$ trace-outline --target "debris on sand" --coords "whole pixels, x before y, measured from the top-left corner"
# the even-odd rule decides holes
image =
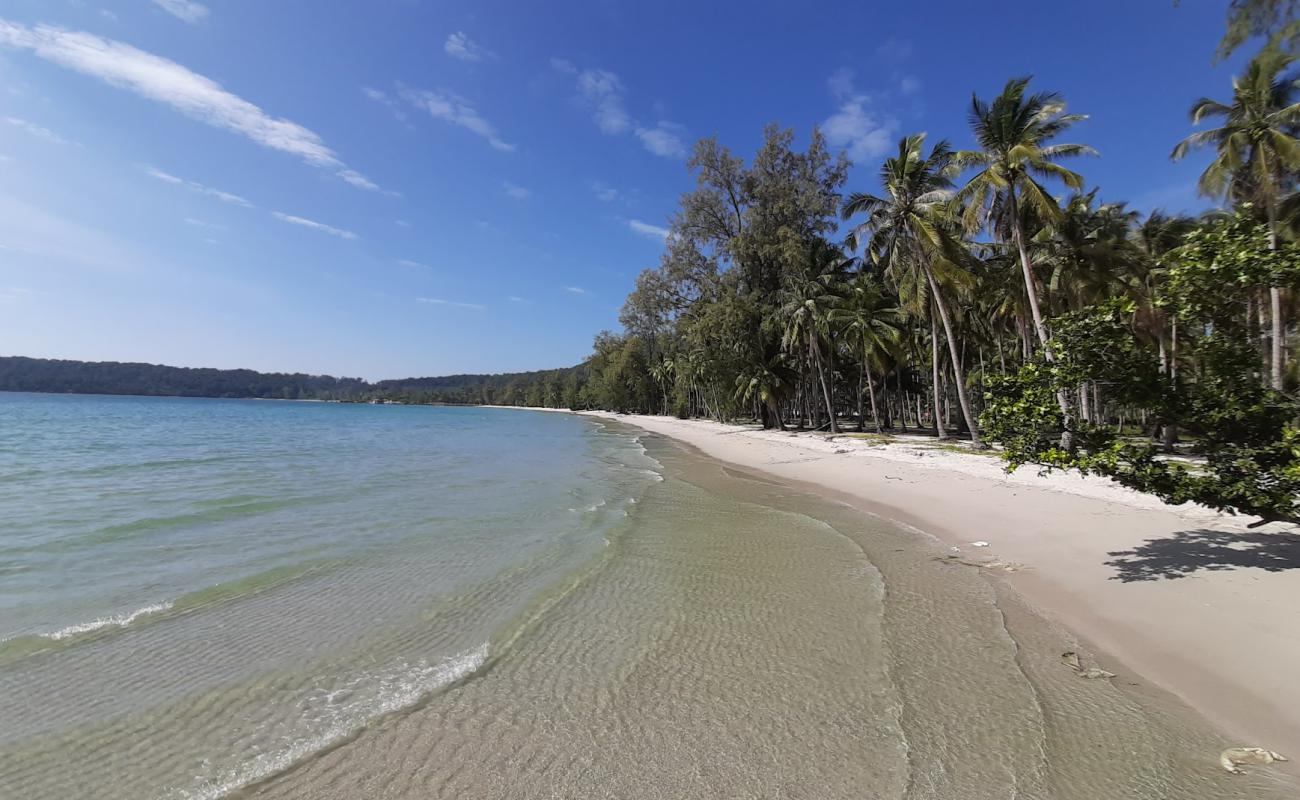
[[[1091,667],[1084,667],[1077,653],[1073,651],[1066,651],[1061,656],[1063,663],[1070,667],[1078,676],[1087,679],[1102,679],[1115,677],[1115,673],[1110,672],[1095,666]]]
[[[1260,747],[1235,747],[1224,750],[1220,756],[1219,763],[1226,771],[1236,774],[1244,774],[1245,770],[1239,769],[1240,765],[1266,765],[1276,762],[1284,762],[1289,760],[1280,754]]]

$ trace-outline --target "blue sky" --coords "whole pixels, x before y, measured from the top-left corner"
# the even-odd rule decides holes
[[[796,128],[803,142],[814,124],[855,158],[851,189],[872,189],[876,163],[901,135],[918,130],[967,146],[966,108],[972,91],[990,97],[1013,75],[1034,74],[1036,88],[1062,91],[1074,111],[1091,115],[1069,138],[1093,145],[1102,156],[1074,164],[1109,199],[1127,199],[1137,209],[1200,210],[1193,185],[1204,158],[1171,165],[1167,153],[1190,130],[1186,110],[1199,95],[1225,97],[1243,58],[1212,66],[1226,2],[1149,0],[1060,5],[1037,3],[685,3],[372,0],[362,3],[274,0],[6,0],[0,23],[0,354],[312,372],[373,378],[550,368],[579,362],[597,330],[617,327],[617,312],[638,271],[655,265],[677,197],[692,186],[683,159],[694,139],[714,134],[739,154],[751,155],[768,121]]]

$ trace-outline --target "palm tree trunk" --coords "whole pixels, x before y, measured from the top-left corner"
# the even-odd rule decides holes
[[[833,434],[838,433],[830,390],[827,383],[820,350],[814,335],[810,340],[810,349],[817,371],[828,415],[828,431]]]
[[[934,411],[934,424],[937,440],[947,439],[941,415],[939,361],[938,334],[936,316],[932,309],[930,317],[932,342],[932,392]]]
[[[944,327],[960,406],[971,436],[972,445],[981,450],[984,446],[981,440],[978,425],[972,413],[964,383],[964,378],[958,354],[949,314],[932,273],[926,263],[925,270],[927,279]]]
[[[1018,250],[1028,299],[1036,331],[1044,350],[1044,357],[1050,363],[1054,361],[1054,355],[1050,346],[1049,337],[1039,306],[1035,281],[1026,246],[1021,222],[1018,212],[1018,205],[1014,182],[1008,189],[1013,235]],[[1066,391],[1062,390],[1057,392],[1058,405],[1063,416],[1064,428],[1061,438],[1061,447],[1068,452],[1073,452],[1075,448],[1072,427],[1073,416],[1070,402]]]
[[[1285,344],[1285,327],[1282,313],[1281,290],[1275,276],[1270,286],[1270,308],[1272,335],[1271,350],[1271,380],[1273,389],[1280,392],[1283,390],[1283,371]],[[1269,230],[1269,252],[1276,252],[1278,245],[1276,213],[1273,202],[1267,203]]]
[[[871,410],[873,415],[873,421],[877,434],[883,434],[882,426],[880,416],[877,410],[876,396],[874,390],[874,382],[870,374],[867,372],[866,380],[870,401]]]

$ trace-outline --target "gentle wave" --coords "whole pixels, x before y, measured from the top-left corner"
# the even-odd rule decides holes
[[[39,636],[57,641],[109,627],[125,627],[142,617],[166,611],[173,607],[173,603],[168,601],[151,604],[131,612],[103,617],[84,623],[69,626],[53,632],[38,634]]]
[[[169,800],[218,800],[253,784],[264,781],[288,769],[304,759],[330,749],[355,735],[378,718],[415,706],[430,694],[471,676],[487,664],[490,646],[486,642],[477,647],[435,663],[421,662],[413,666],[359,676],[346,686],[329,693],[328,699],[351,696],[372,686],[375,698],[361,709],[349,704],[340,705],[322,731],[293,742],[281,749],[260,754],[228,772],[193,789],[174,789],[163,796]]]
[[[184,594],[176,599],[151,604],[131,612],[105,616],[86,622],[78,623],[50,632],[23,634],[0,640],[0,665],[8,664],[38,653],[58,648],[65,648],[183,614],[191,613],[214,605],[251,596],[322,571],[339,562],[331,561],[316,561],[270,569],[242,578],[217,584]]]

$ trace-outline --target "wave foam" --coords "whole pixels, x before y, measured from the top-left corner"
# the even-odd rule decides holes
[[[340,688],[326,693],[327,708],[334,707],[326,716],[327,723],[319,732],[293,742],[283,749],[262,753],[218,778],[208,781],[198,788],[176,790],[165,796],[177,800],[217,800],[248,786],[276,775],[313,754],[326,750],[354,735],[375,719],[412,706],[431,693],[473,674],[487,662],[490,647],[486,642],[478,647],[433,663],[423,661],[413,666],[362,675]],[[356,708],[360,704],[335,703],[336,698],[352,697],[359,692],[369,696],[365,708]]]
[[[70,626],[51,632],[39,634],[42,638],[56,640],[64,640],[82,634],[110,627],[127,627],[136,620],[142,617],[170,610],[174,606],[170,600],[158,603],[152,604],[130,612],[101,617],[91,621]]]

